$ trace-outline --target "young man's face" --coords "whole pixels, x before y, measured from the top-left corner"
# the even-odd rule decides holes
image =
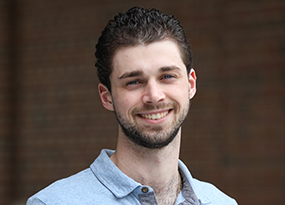
[[[193,69],[188,76],[186,68],[182,60],[177,44],[170,40],[163,40],[146,45],[140,45],[129,47],[120,48],[116,53],[113,59],[113,70],[110,79],[112,87],[112,94],[108,93],[111,103],[103,106],[110,110],[114,110],[122,131],[130,140],[139,145],[150,148],[161,148],[170,143],[177,134],[183,121],[187,115],[191,99],[194,95],[196,91],[196,77]]]

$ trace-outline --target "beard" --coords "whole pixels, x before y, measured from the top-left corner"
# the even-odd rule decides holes
[[[183,123],[187,116],[190,105],[190,101],[181,111],[181,112],[173,121],[169,128],[164,129],[158,125],[146,126],[144,127],[139,125],[136,121],[132,122],[123,117],[123,115],[114,107],[114,111],[118,122],[121,127],[123,132],[127,138],[135,144],[146,148],[153,149],[160,149],[167,146],[168,144],[172,142],[177,135]],[[167,105],[163,104],[155,106],[151,105],[146,105],[140,109],[134,109],[132,112],[133,119],[135,119],[135,113],[144,112],[154,110],[162,109],[166,107],[171,107],[174,109],[170,112],[174,112],[174,115],[178,115],[178,106],[175,102]]]

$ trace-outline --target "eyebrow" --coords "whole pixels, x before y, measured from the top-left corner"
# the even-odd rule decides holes
[[[119,79],[123,79],[133,77],[143,76],[144,74],[145,73],[141,70],[135,70],[137,71],[127,72],[123,73],[119,78]],[[163,72],[175,70],[182,70],[179,67],[175,66],[163,66],[165,67],[161,67],[159,70],[159,72],[163,73],[161,72]]]
[[[166,67],[162,67],[159,69],[161,73],[162,72],[163,72],[175,70],[181,70],[179,67],[175,66],[164,66]]]
[[[123,73],[124,74],[120,76],[119,79],[130,78],[130,77],[143,76],[143,71],[142,70],[138,70],[138,71],[127,72]]]

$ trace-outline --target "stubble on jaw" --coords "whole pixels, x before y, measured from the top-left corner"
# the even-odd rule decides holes
[[[145,127],[145,129],[152,128],[148,132],[143,130],[144,128],[140,127],[136,122],[128,122],[116,109],[114,105],[115,114],[121,128],[126,137],[135,145],[140,146],[151,149],[160,149],[166,146],[171,143],[178,133],[188,113],[190,105],[190,101],[188,106],[183,109],[182,112],[178,118],[174,120],[172,124],[172,128],[165,130],[160,126],[156,126],[150,127],[152,126]],[[135,108],[131,113],[134,120],[138,113],[148,112],[147,111],[163,109],[167,108],[171,108],[175,115],[178,113],[178,103],[174,102],[170,104],[150,105],[146,105],[141,108]]]

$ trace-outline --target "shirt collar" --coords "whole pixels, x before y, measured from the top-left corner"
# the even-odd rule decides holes
[[[201,187],[200,183],[202,182],[197,183],[198,181],[192,177],[192,176],[185,164],[180,160],[179,159],[179,164],[178,164],[180,172],[182,177],[186,177],[187,180],[190,184],[195,194],[200,202],[201,205],[207,204],[211,204],[211,202],[209,198],[205,195],[205,190]],[[182,193],[183,195],[183,190]]]
[[[114,152],[113,150],[103,149],[98,157],[90,167],[92,171],[99,181],[107,187],[117,198],[121,198],[126,196],[136,189],[140,184],[129,177],[120,171],[117,166],[113,163],[110,157]]]
[[[103,149],[100,154],[94,162],[90,167],[92,171],[99,181],[111,191],[117,198],[121,198],[126,196],[132,192],[138,187],[142,185],[126,175],[122,172],[119,169],[112,161],[110,157],[114,152],[113,150]],[[203,204],[210,204],[211,202],[208,197],[204,193],[202,187],[198,184],[196,179],[194,179],[186,166],[183,162],[179,160],[179,170],[183,178],[185,177],[190,184],[199,201]]]

